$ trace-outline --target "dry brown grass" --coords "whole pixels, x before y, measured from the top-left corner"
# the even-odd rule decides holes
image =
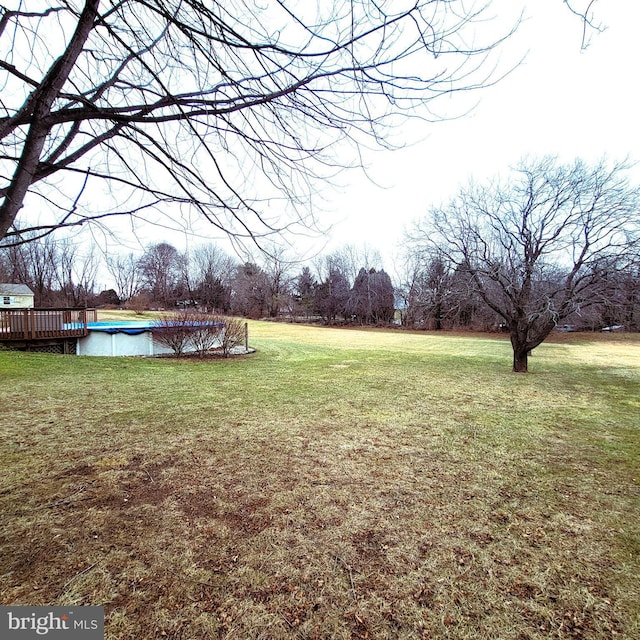
[[[257,355],[234,361],[119,360],[0,354],[0,374],[14,413],[0,422],[3,439],[1,601],[5,604],[103,604],[107,612],[107,638],[301,638],[514,638],[635,638],[640,630],[637,576],[640,555],[637,409],[640,375],[639,342],[557,343],[539,350],[529,376],[510,375],[508,345],[499,339],[330,330],[254,324],[250,330]]]

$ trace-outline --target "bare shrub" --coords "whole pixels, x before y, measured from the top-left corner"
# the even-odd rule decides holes
[[[242,318],[228,317],[220,318],[218,320],[225,323],[224,330],[221,337],[221,348],[224,356],[228,357],[234,348],[245,344],[245,327],[246,323]]]
[[[213,314],[202,314],[188,309],[180,312],[163,314],[153,324],[153,334],[155,342],[172,350],[178,358],[191,346],[200,357],[204,356],[217,346],[225,357],[231,355],[233,349],[245,344],[245,322],[242,318],[225,317]]]
[[[128,302],[127,307],[135,312],[136,315],[143,315],[145,311],[149,308],[151,304],[151,300],[149,296],[145,293],[141,293],[131,297]]]
[[[191,312],[187,312],[192,320],[192,325],[190,339],[195,350],[201,358],[203,357],[215,347],[220,346],[223,342],[225,330],[225,320],[213,314],[200,314]]]
[[[153,322],[153,338],[155,342],[172,350],[177,358],[182,355],[192,338],[193,332],[193,314],[189,312],[182,312],[180,313],[167,313],[162,315]]]

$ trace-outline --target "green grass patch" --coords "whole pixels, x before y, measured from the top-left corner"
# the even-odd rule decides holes
[[[0,600],[5,604],[104,604],[108,638],[550,638],[634,638],[639,636],[640,504],[640,340],[627,336],[561,336],[535,350],[528,375],[510,373],[511,347],[503,337],[324,328],[252,322],[249,337],[256,354],[232,359],[96,358],[0,352],[0,374],[5,410],[0,422],[1,506]]]

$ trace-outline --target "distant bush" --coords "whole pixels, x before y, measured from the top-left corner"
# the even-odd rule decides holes
[[[146,293],[142,293],[137,295],[130,298],[127,302],[126,307],[134,311],[138,315],[143,315],[145,311],[149,309],[151,302],[150,298]]]

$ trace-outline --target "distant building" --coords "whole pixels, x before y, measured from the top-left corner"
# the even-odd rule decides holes
[[[27,285],[7,283],[0,283],[0,309],[28,309],[34,307],[34,293]]]

